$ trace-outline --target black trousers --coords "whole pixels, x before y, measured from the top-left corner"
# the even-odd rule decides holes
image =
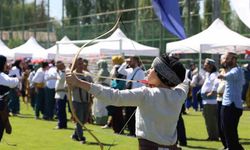
[[[221,123],[223,134],[224,132],[225,139],[227,146],[228,150],[242,150],[243,148],[239,142],[238,131],[237,131],[239,120],[242,114],[242,109],[236,108],[233,102],[230,106],[222,106],[221,109]]]
[[[4,128],[4,123],[1,115],[0,118],[0,143],[3,136],[4,130],[5,126]]]
[[[125,118],[125,122],[127,122],[131,116],[132,116],[132,117],[128,123],[127,125],[128,125],[129,134],[132,136],[135,136],[135,115],[134,111],[136,110],[136,107],[125,107],[125,114],[126,112]]]
[[[139,146],[139,150],[159,150],[157,149],[162,148],[170,150],[181,150],[181,148],[177,147],[176,143],[175,145],[166,146],[168,145],[160,145],[154,142],[144,139],[138,139]]]
[[[224,135],[222,127],[221,118],[222,103],[221,101],[217,101],[217,105],[218,109],[217,108],[218,114],[218,126],[220,139],[225,149],[227,146],[226,141]]]
[[[113,106],[114,113],[112,115],[112,127],[115,133],[123,133],[122,128],[124,127],[124,123],[123,112],[122,114],[123,107],[119,107]]]
[[[177,123],[177,129],[178,141],[181,146],[186,146],[187,144],[186,134],[184,121],[182,117],[182,114],[180,113],[179,119]]]

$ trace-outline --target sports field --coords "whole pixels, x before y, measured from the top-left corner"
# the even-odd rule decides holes
[[[13,129],[12,135],[5,134],[1,143],[0,144],[0,150],[67,150],[76,150],[80,149],[87,150],[98,150],[100,149],[98,145],[94,139],[85,131],[85,135],[87,138],[87,144],[82,144],[72,140],[70,137],[73,132],[74,125],[70,122],[68,124],[69,129],[58,130],[54,129],[57,123],[56,121],[34,120],[34,114],[31,107],[27,107],[26,105],[22,104],[21,112],[20,116],[10,117]],[[189,114],[183,116],[185,121],[187,135],[188,141],[188,146],[182,148],[185,150],[195,149],[196,150],[216,150],[222,148],[221,142],[214,142],[206,141],[207,136],[205,128],[204,120],[201,112],[197,112],[190,110]],[[134,150],[138,149],[137,139],[130,137],[122,135],[113,134],[113,131],[110,129],[103,129],[99,126],[86,124],[87,128],[91,129],[92,131],[99,139],[104,145],[105,150],[111,149],[112,150]],[[239,126],[239,133],[240,141],[246,150],[250,150],[250,110],[245,110],[241,118]]]

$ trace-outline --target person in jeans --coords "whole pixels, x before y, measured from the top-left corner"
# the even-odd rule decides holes
[[[66,75],[65,74],[65,66],[63,62],[62,61],[58,61],[56,64],[57,70],[57,80],[55,84],[55,94],[56,104],[56,108],[57,114],[56,112],[58,119],[58,123],[56,127],[54,128],[59,129],[63,129],[67,128],[67,117],[66,112],[67,94],[67,89],[65,85],[66,84],[65,79]]]
[[[226,81],[225,85],[225,89],[223,95],[221,110],[221,124],[225,139],[226,147],[229,150],[243,150],[243,148],[239,141],[238,131],[237,130],[240,118],[242,114],[243,108],[243,103],[241,95],[244,82],[244,75],[243,71],[237,64],[237,55],[234,53],[229,52],[225,54],[225,58],[222,62],[222,64],[224,64],[227,69],[227,73],[225,74],[221,74],[217,77]]]
[[[88,121],[89,113],[90,113],[89,106],[91,100],[91,96],[84,90],[78,87],[74,87],[72,90],[72,97],[73,105],[75,113],[81,122],[84,124]],[[83,135],[83,131],[82,126],[78,123],[76,123],[75,131],[71,137],[74,140],[79,141],[83,144],[85,143],[86,139]],[[74,72],[79,73],[85,73],[82,71],[87,71],[87,63],[82,58],[78,58],[76,64]],[[88,75],[84,75],[86,76],[78,76],[78,78],[82,81],[93,82],[92,78]]]

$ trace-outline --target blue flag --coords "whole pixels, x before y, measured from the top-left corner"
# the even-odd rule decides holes
[[[185,39],[186,37],[183,24],[181,20],[181,16],[178,3],[178,0],[152,0],[153,7],[155,12],[160,20],[163,26],[167,29],[173,34],[180,38],[181,39]]]

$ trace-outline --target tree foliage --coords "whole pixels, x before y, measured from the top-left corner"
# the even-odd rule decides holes
[[[35,28],[45,27],[48,25],[45,23],[37,23],[37,25],[34,25],[34,22],[43,22],[48,20],[48,17],[45,12],[45,4],[43,0],[39,6],[38,4],[37,9],[35,13],[34,2],[25,4],[27,3],[22,4],[22,0],[1,0],[0,9],[1,19],[0,26],[2,30],[11,30],[9,29],[17,30]]]
[[[184,3],[182,14],[184,17],[184,24],[186,31],[189,35],[193,35],[200,32],[200,17],[199,13],[200,9],[199,1],[197,0],[183,0],[183,5]]]
[[[204,16],[202,28],[204,29],[208,27],[212,22],[212,18],[213,4],[212,6],[213,1],[209,0],[205,0],[204,3]]]

